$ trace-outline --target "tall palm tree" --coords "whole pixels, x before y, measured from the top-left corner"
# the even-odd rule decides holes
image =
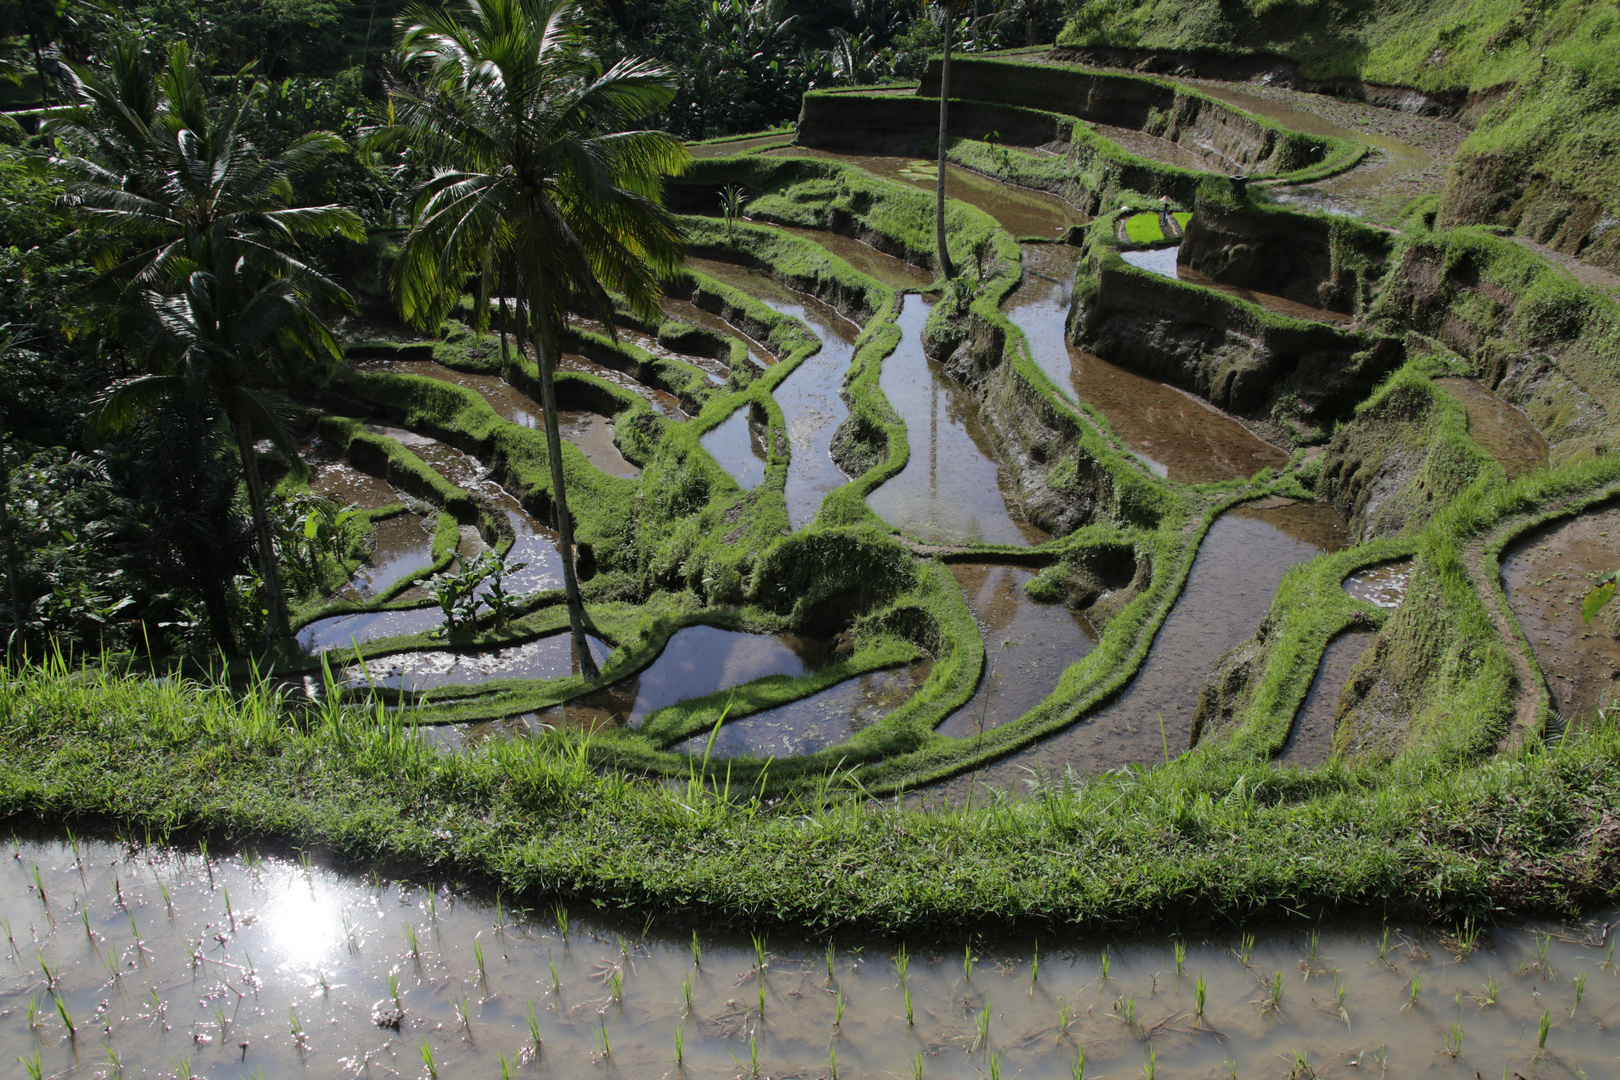
[[[680,264],[683,250],[678,222],[660,204],[662,177],[685,169],[689,155],[670,134],[632,127],[673,100],[675,85],[670,73],[645,61],[626,58],[604,72],[588,47],[574,0],[469,0],[459,11],[418,6],[405,15],[400,42],[401,76],[391,89],[402,122],[393,136],[406,138],[436,171],[412,194],[411,227],[395,269],[395,288],[404,316],[424,327],[437,328],[470,276],[479,282],[478,320],[487,327],[490,289],[516,292],[515,334],[536,356],[571,630],[581,669],[589,679],[598,674],[585,637],[585,617],[577,580],[553,379],[568,314],[572,308],[614,326],[613,289],[649,318],[657,311],[660,275]]]
[[[940,269],[947,279],[954,278],[956,274],[948,252],[945,218],[947,151],[948,109],[953,31],[956,17],[956,0],[941,0],[943,19],[944,45],[939,91],[938,166],[936,186],[936,239]]]
[[[47,111],[48,132],[59,135],[69,151],[53,159],[53,168],[68,182],[60,205],[83,232],[106,241],[98,253],[97,310],[111,339],[121,342],[146,372],[115,386],[104,399],[100,422],[108,429],[120,428],[168,398],[205,396],[215,400],[237,447],[249,493],[268,608],[267,646],[287,633],[286,608],[255,450],[256,441],[267,437],[296,463],[296,448],[275,415],[262,389],[295,372],[299,360],[342,355],[337,341],[316,310],[321,305],[351,306],[347,293],[297,257],[297,238],[302,235],[365,236],[359,216],[338,206],[297,207],[291,177],[347,149],[335,135],[307,134],[274,158],[263,157],[240,130],[261,85],[222,105],[210,98],[207,73],[180,41],[156,71],[141,47],[126,40],[109,48],[105,72],[75,68],[68,82],[73,104]]]

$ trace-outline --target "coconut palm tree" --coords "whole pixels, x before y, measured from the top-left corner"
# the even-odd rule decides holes
[[[936,239],[940,269],[948,280],[957,275],[948,253],[945,219],[945,204],[946,198],[948,109],[953,31],[956,17],[956,0],[941,0],[944,39],[942,64],[939,91],[938,164],[936,187]]]
[[[570,309],[614,325],[613,289],[649,318],[656,313],[660,276],[682,260],[681,234],[676,219],[659,204],[662,176],[683,170],[689,157],[668,133],[632,128],[672,100],[676,88],[669,72],[641,60],[625,59],[604,72],[587,47],[579,10],[572,0],[470,0],[459,10],[417,7],[405,15],[399,49],[402,72],[391,88],[401,122],[392,137],[402,137],[436,170],[411,197],[411,226],[395,269],[395,290],[405,317],[424,327],[438,327],[470,277],[478,279],[480,324],[487,325],[491,287],[516,295],[514,333],[536,356],[571,630],[583,674],[595,678],[577,580],[553,378]]]
[[[341,349],[317,308],[352,304],[345,292],[298,257],[298,236],[339,234],[363,240],[364,228],[356,213],[336,206],[297,207],[291,177],[347,149],[340,139],[322,132],[303,136],[277,157],[264,158],[241,132],[242,123],[260,90],[258,83],[231,103],[217,103],[208,92],[209,76],[180,41],[157,70],[140,46],[125,40],[109,48],[105,72],[74,68],[68,82],[73,104],[46,111],[48,129],[68,149],[51,163],[67,184],[60,206],[85,234],[102,240],[93,307],[108,338],[121,344],[145,371],[114,386],[104,400],[99,420],[106,429],[122,428],[167,399],[203,396],[214,400],[241,457],[258,539],[258,553],[268,609],[267,645],[287,633],[286,610],[254,444],[267,437],[296,463],[296,449],[271,407],[263,388],[295,374],[299,360],[341,356]]]

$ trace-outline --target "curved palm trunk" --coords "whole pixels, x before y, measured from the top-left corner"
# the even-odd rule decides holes
[[[936,235],[939,267],[947,279],[955,278],[956,272],[948,254],[945,218],[948,111],[952,34],[956,4],[954,0],[948,0],[945,4],[944,47],[939,94],[938,165],[936,192]]]
[[[552,485],[553,504],[556,510],[567,606],[574,649],[578,657],[581,672],[587,681],[595,680],[600,675],[585,634],[585,615],[576,574],[574,556],[573,525],[567,502],[553,375],[555,357],[542,349],[538,340],[531,333],[531,340],[538,362],[543,417]]]
[[[249,491],[250,504],[259,546],[261,574],[264,582],[267,608],[266,651],[270,651],[278,641],[288,635],[285,597],[279,575],[262,484],[246,418],[231,417]]]
[[[0,455],[0,538],[3,542],[3,551],[13,625],[6,641],[6,660],[9,666],[14,654],[21,654],[24,645],[23,632],[23,605],[21,597],[18,568],[19,563],[9,511],[9,471]]]

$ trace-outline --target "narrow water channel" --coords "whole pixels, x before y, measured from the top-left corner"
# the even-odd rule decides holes
[[[1102,413],[1117,436],[1157,474],[1175,481],[1193,483],[1249,476],[1265,467],[1280,467],[1288,461],[1286,453],[1260,440],[1240,422],[1194,396],[1108,362],[1075,347],[1064,332],[1081,250],[1061,244],[1026,244],[1022,246],[1025,279],[1005,304],[1006,316],[1023,331],[1036,363],[1057,386]]]
[[[779,313],[802,320],[821,341],[821,349],[803,361],[771,392],[784,414],[791,459],[784,492],[791,528],[798,530],[814,519],[826,494],[849,480],[833,461],[830,452],[832,437],[849,412],[840,392],[854,354],[854,343],[861,330],[857,325],[814,297],[788,289],[766,273],[730,263],[695,258],[688,261],[695,269],[746,292]]]
[[[1014,478],[1000,465],[979,419],[979,401],[972,391],[955,380],[923,353],[922,333],[933,304],[918,295],[906,295],[897,321],[903,337],[895,350],[882,363],[879,388],[905,422],[910,454],[905,468],[869,494],[867,504],[889,524],[924,543],[1035,545],[1051,538],[1049,534],[1022,519]]]
[[[1139,672],[1120,695],[1093,714],[1031,748],[1009,756],[980,771],[950,780],[921,793],[922,802],[964,803],[982,787],[1019,795],[1030,781],[1060,782],[1069,771],[1082,778],[1133,763],[1150,766],[1187,750],[1199,693],[1225,651],[1251,638],[1269,609],[1284,571],[1323,552],[1343,549],[1348,539],[1344,525],[1328,505],[1295,503],[1262,509],[1239,506],[1214,522],[1201,544],[1182,595],[1159,630]]]
[[[763,481],[769,455],[765,425],[753,423],[751,419],[751,407],[745,404],[732,413],[727,419],[703,435],[700,440],[701,444],[744,490],[752,490]]]
[[[1352,670],[1378,635],[1370,631],[1349,631],[1339,635],[1329,642],[1307,695],[1297,711],[1288,739],[1274,760],[1279,765],[1308,768],[1321,764],[1331,756],[1339,705]]]
[[[894,941],[759,939],[714,930],[524,911],[432,881],[402,882],[251,851],[210,854],[137,844],[16,839],[0,864],[0,913],[13,943],[0,963],[0,1076],[10,1077],[430,1077],[754,1077],[799,1077],[890,1078],[922,1074],[935,1080],[1073,1077],[1083,1050],[1085,1077],[1301,1077],[1608,1077],[1620,1048],[1620,985],[1604,930],[1620,913],[1605,912],[1578,926],[1536,923],[1487,929],[1472,947],[1425,928],[1375,924],[1284,927],[1133,939],[1076,936],[1012,942],[994,937],[963,947],[912,940],[902,976]]]

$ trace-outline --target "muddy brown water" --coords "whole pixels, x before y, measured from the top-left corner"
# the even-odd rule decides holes
[[[1022,567],[957,563],[949,568],[962,588],[986,646],[985,667],[974,697],[939,724],[939,733],[965,739],[1023,716],[1053,692],[1064,670],[1092,651],[1098,634],[1084,616],[1070,611],[1062,604],[1039,604],[1025,594],[1025,586],[1036,574]]]
[[[932,669],[932,662],[924,661],[902,668],[874,672],[855,677],[791,703],[726,722],[711,740],[708,732],[670,748],[675,752],[701,757],[708,753],[715,759],[745,756],[762,759],[804,755],[841,744],[901,706],[925,682]]]
[[[1178,247],[1167,247],[1150,250],[1119,252],[1127,263],[1158,274],[1225,293],[1280,314],[1305,320],[1346,326],[1353,322],[1353,317],[1347,314],[1310,306],[1276,295],[1220,282],[1188,266],[1177,264]]]
[[[1099,134],[1133,155],[1176,167],[1205,172],[1238,173],[1245,170],[1210,147],[1192,147],[1136,129],[1092,122],[1091,127]]]
[[[1413,568],[1412,560],[1405,559],[1380,564],[1360,570],[1347,577],[1341,585],[1349,595],[1380,608],[1392,610],[1400,606],[1408,589]]]
[[[403,653],[375,657],[344,667],[339,678],[347,688],[371,686],[406,692],[424,691],[451,685],[475,685],[500,679],[551,679],[578,673],[579,665],[569,632],[561,632],[524,643],[480,652],[443,650]],[[592,657],[604,661],[611,649],[592,637]]]
[[[506,420],[536,430],[544,428],[541,407],[520,390],[498,377],[461,372],[432,361],[379,361],[357,366],[362,370],[413,375],[445,382],[474,390],[486,399],[497,414]],[[575,444],[593,465],[610,476],[628,477],[639,476],[639,470],[624,458],[613,442],[613,426],[610,418],[585,410],[559,410],[558,417],[562,438]]]
[[[979,402],[975,394],[924,354],[921,336],[933,304],[917,295],[906,295],[897,321],[903,337],[893,353],[882,361],[879,388],[905,422],[910,454],[905,468],[867,495],[867,504],[890,525],[924,542],[943,544],[985,543],[1031,545],[1050,539],[1049,534],[1024,520],[1018,508],[1016,479],[1000,465],[979,417]]]
[[[1339,635],[1328,644],[1310,688],[1295,717],[1287,741],[1274,760],[1279,765],[1308,768],[1321,764],[1331,756],[1339,704],[1353,668],[1378,635],[1370,631],[1350,631]]]
[[[764,938],[762,966],[749,939],[713,930],[603,920],[523,911],[432,880],[402,882],[249,850],[221,855],[134,844],[15,839],[0,866],[0,914],[15,945],[0,964],[0,1077],[69,1077],[429,1077],[423,1046],[441,1078],[527,1076],[726,1079],[757,1076],[868,1080],[913,1076],[915,1055],[934,1080],[1070,1077],[1083,1050],[1086,1077],[1144,1077],[1150,1057],[1159,1077],[1430,1077],[1519,1076],[1556,1080],[1609,1076],[1620,1047],[1620,985],[1603,931],[1620,913],[1604,911],[1582,925],[1535,923],[1486,929],[1472,951],[1437,930],[1384,924],[1258,927],[1209,935],[976,941],[969,971],[962,946],[911,941],[902,977],[895,942]],[[78,1033],[71,1037],[55,1005],[58,996]],[[1541,1051],[1536,1030],[1545,1014],[1551,1027]]]
[[[819,351],[808,357],[771,392],[783,412],[789,444],[790,461],[784,494],[791,527],[797,531],[814,519],[826,494],[849,481],[830,456],[832,437],[849,412],[840,392],[854,354],[854,344],[861,328],[829,306],[811,296],[787,288],[763,272],[735,264],[706,259],[689,260],[697,270],[750,294],[777,312],[802,320],[822,342]]]
[[[1083,778],[1129,764],[1152,765],[1187,749],[1199,693],[1225,651],[1251,638],[1269,609],[1283,574],[1289,567],[1347,545],[1347,531],[1332,508],[1323,504],[1295,503],[1263,509],[1240,506],[1222,515],[1213,523],[1201,544],[1182,595],[1159,630],[1140,670],[1120,695],[1094,713],[1027,750],[1008,756],[980,771],[950,780],[920,793],[917,802],[962,804],[983,788],[1020,795],[1030,782],[1059,783],[1067,773]]]
[[[1023,247],[1025,278],[1004,307],[1008,318],[1024,332],[1034,360],[1056,385],[1103,414],[1116,435],[1157,474],[1179,482],[1193,483],[1249,476],[1265,467],[1281,467],[1288,455],[1258,438],[1237,420],[1189,394],[1110,363],[1072,345],[1064,331],[1080,251],[1067,245],[1026,243]]]
[[[1498,396],[1476,380],[1457,377],[1436,378],[1436,383],[1460,399],[1467,410],[1469,434],[1478,445],[1498,461],[1511,479],[1545,467],[1549,452],[1548,443],[1523,412]]]
[[[1620,610],[1612,603],[1588,624],[1581,621],[1581,604],[1597,577],[1620,567],[1620,507],[1612,503],[1588,513],[1556,521],[1521,538],[1505,552],[1501,562],[1502,583],[1508,601],[1542,671],[1555,708],[1567,722],[1592,723],[1599,709],[1608,711],[1616,697],[1616,680],[1620,678]]]
[[[763,481],[769,454],[765,441],[766,436],[763,426],[750,423],[750,406],[744,405],[736,410],[724,421],[701,437],[700,443],[744,490],[751,490]]]
[[[670,637],[662,652],[651,664],[631,676],[554,708],[530,715],[529,719],[555,727],[584,724],[637,726],[648,714],[678,702],[735,687],[768,676],[799,677],[826,664],[829,660],[827,642],[792,634],[760,635],[699,625],[682,628]]]
[[[1085,224],[1090,218],[1058,196],[1010,184],[952,165],[947,165],[946,197],[962,201],[986,211],[1014,236],[1057,237],[1064,235],[1072,227]],[[901,157],[852,154],[794,146],[772,151],[772,155],[811,157],[839,161],[861,168],[878,176],[932,192],[936,188],[937,162]]]

